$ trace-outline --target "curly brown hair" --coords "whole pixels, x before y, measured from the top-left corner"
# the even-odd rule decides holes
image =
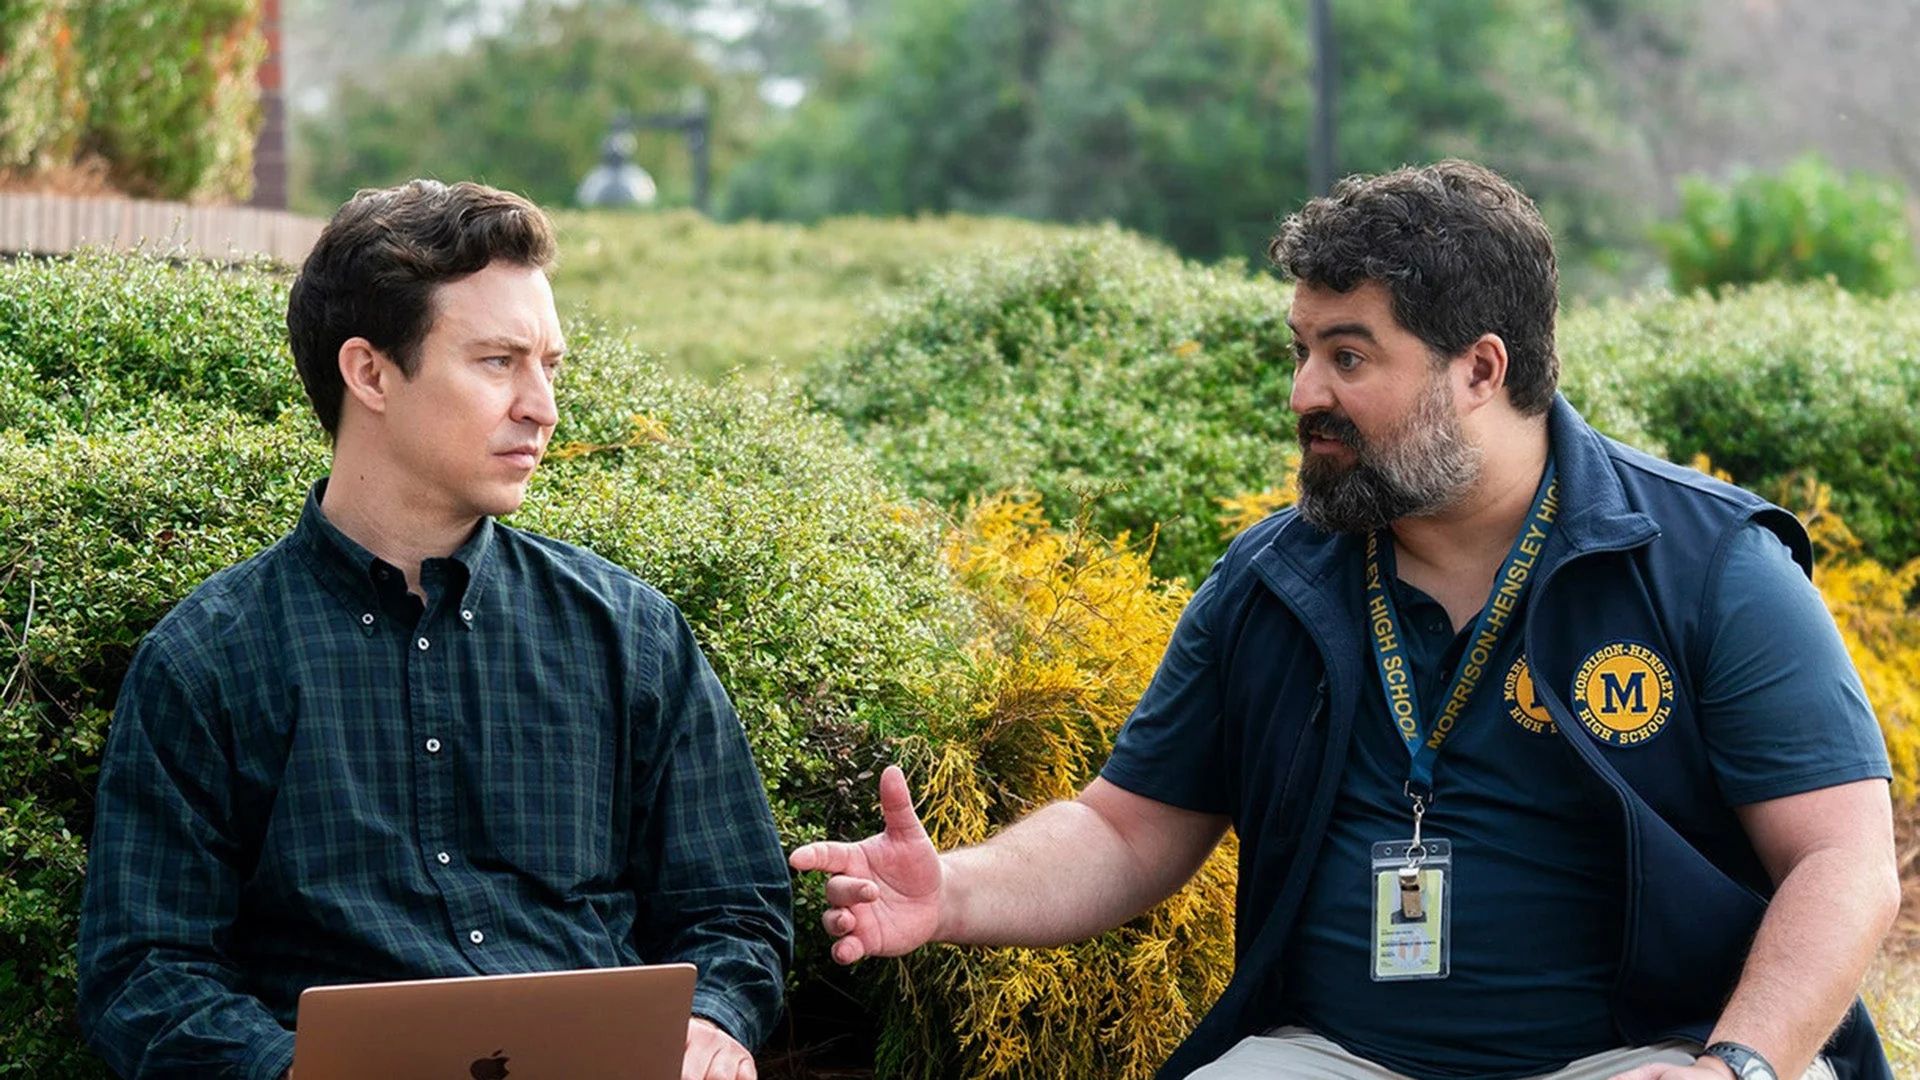
[[[1510,182],[1483,166],[1455,159],[1370,176],[1351,176],[1339,182],[1329,196],[1314,199],[1286,219],[1267,249],[1270,260],[1292,279],[1345,293],[1365,281],[1377,281],[1389,291],[1395,318],[1443,359],[1458,355],[1485,333],[1499,334],[1508,350],[1507,392],[1514,407],[1528,416],[1544,412],[1553,400],[1560,372],[1554,339],[1559,287],[1552,237],[1533,202]]]

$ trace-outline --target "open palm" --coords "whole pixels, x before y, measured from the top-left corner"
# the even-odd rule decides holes
[[[932,940],[940,925],[944,872],[940,857],[914,810],[903,772],[890,765],[879,780],[884,830],[857,843],[819,842],[801,846],[789,858],[795,870],[829,872],[826,893],[829,907],[822,920],[824,929],[836,939],[831,952],[837,962],[847,965],[867,956],[898,956]]]

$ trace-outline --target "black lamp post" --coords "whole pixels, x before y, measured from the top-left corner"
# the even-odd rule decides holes
[[[678,131],[685,139],[693,171],[693,204],[701,213],[709,212],[711,115],[702,92],[696,89],[689,96],[689,107],[681,113],[618,114],[603,145],[603,160],[583,181],[576,196],[582,206],[622,206],[651,205],[657,192],[650,176],[632,161],[635,128]],[[640,189],[635,185],[643,179],[645,197],[628,198]]]
[[[1330,193],[1336,174],[1336,99],[1337,76],[1334,32],[1329,8],[1330,0],[1312,0],[1310,12],[1310,32],[1314,54],[1315,109],[1312,147],[1310,159],[1310,181],[1314,196]]]

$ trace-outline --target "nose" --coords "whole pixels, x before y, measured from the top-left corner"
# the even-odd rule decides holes
[[[543,365],[536,362],[524,366],[516,386],[513,419],[518,422],[529,423],[550,430],[557,425],[558,418],[552,380]]]
[[[1324,373],[1325,363],[1310,352],[1306,359],[1295,364],[1289,403],[1290,409],[1297,415],[1305,415],[1311,412],[1332,408],[1335,403],[1329,382]]]

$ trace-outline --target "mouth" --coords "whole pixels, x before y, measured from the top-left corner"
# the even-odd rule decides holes
[[[1297,434],[1299,443],[1303,450],[1310,454],[1351,456],[1357,453],[1355,446],[1357,434],[1352,428],[1351,422],[1342,417],[1324,413],[1317,413],[1305,417],[1299,422]]]
[[[539,449],[534,447],[518,447],[509,450],[498,452],[494,456],[517,468],[530,471],[536,466],[540,458]]]

